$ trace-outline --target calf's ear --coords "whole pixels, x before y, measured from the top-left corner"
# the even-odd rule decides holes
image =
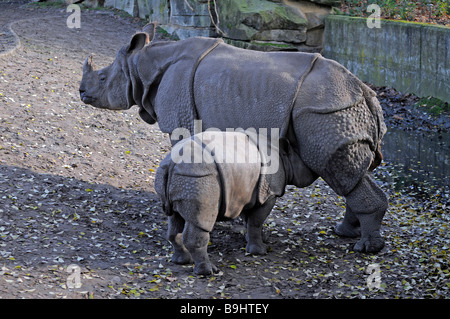
[[[149,36],[147,33],[139,32],[141,33],[136,33],[132,38],[128,47],[127,52],[128,53],[133,53],[133,52],[141,50],[145,45],[149,43]]]

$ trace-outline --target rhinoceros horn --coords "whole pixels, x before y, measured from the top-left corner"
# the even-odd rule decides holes
[[[90,54],[86,59],[83,66],[83,73],[88,73],[94,70],[94,65],[92,64],[93,54]]]

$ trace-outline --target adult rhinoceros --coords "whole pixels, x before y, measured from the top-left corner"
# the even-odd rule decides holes
[[[129,43],[118,50],[115,61],[109,66],[96,71],[92,64],[92,55],[88,56],[84,64],[80,92],[82,101],[96,107],[117,110],[126,110],[137,104],[142,119],[149,124],[158,123],[161,131],[169,134],[178,128],[186,128],[194,135],[194,120],[202,120],[202,129],[215,128],[222,130],[229,128],[279,129],[280,136],[288,139],[302,160],[298,167],[307,177],[297,186],[304,187],[310,184],[320,175],[336,193],[346,198],[346,213],[343,221],[335,228],[337,235],[353,237],[362,236],[353,249],[364,252],[379,252],[385,244],[380,234],[381,221],[388,207],[387,197],[367,173],[381,162],[380,142],[386,130],[381,108],[374,92],[341,65],[318,54],[291,52],[278,52],[266,53],[240,49],[226,44],[220,39],[197,37],[175,42],[152,42],[155,28],[147,28],[153,31],[136,33]]]

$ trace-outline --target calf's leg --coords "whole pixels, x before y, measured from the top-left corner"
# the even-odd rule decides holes
[[[207,251],[207,247],[209,242],[210,237],[209,232],[205,231],[191,223],[186,222],[183,233],[183,242],[185,246],[188,250],[193,259],[195,265],[194,268],[194,273],[201,275],[209,275],[215,272],[217,272],[217,268],[210,262]]]
[[[270,213],[277,199],[275,198],[270,199],[263,205],[255,209],[250,210],[245,212],[245,219],[247,226],[247,241],[246,252],[252,254],[259,255],[267,253],[267,245],[263,243],[262,228],[264,223],[266,219]]]
[[[169,217],[168,240],[172,243],[174,251],[172,257],[172,262],[179,264],[185,264],[192,263],[192,259],[190,254],[184,245],[182,241],[182,233],[184,228],[185,222],[183,218],[176,212],[175,212]]]

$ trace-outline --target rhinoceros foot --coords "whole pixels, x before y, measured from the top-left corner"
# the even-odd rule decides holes
[[[180,265],[188,264],[192,264],[193,262],[193,261],[189,253],[175,251],[172,256],[172,262],[176,264],[182,264]]]
[[[363,237],[355,244],[354,249],[355,251],[369,253],[376,253],[382,250],[385,244],[385,243],[379,232],[374,232],[373,234],[367,237]]]
[[[360,227],[354,227],[348,224],[349,223],[341,222],[343,223],[339,223],[335,228],[335,232],[338,236],[345,237],[351,237],[349,238],[359,237],[361,234]]]
[[[218,268],[216,266],[209,262],[202,262],[198,264],[195,264],[194,269],[194,273],[198,275],[203,275],[208,276],[214,273],[216,273],[218,272]]]
[[[267,253],[268,247],[267,245],[262,243],[260,244],[256,244],[248,243],[246,247],[246,252],[250,254],[257,255],[263,255]]]

